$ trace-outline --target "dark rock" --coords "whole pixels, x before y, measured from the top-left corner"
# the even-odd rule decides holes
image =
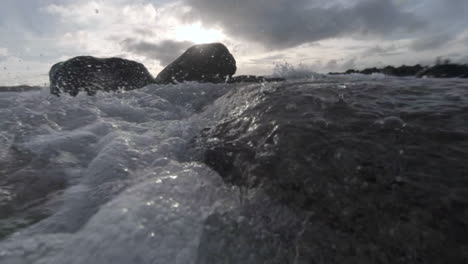
[[[425,68],[418,64],[413,66],[408,66],[404,65],[399,67],[388,66],[384,68],[383,68],[381,72],[387,75],[394,76],[402,77],[415,76]]]
[[[387,75],[393,75],[395,73],[396,69],[394,66],[389,66],[391,65],[387,66],[382,69],[382,73],[386,74]]]
[[[360,72],[353,69],[349,69],[344,73],[347,74],[359,73]]]
[[[303,263],[294,261],[297,254],[297,250],[293,234],[299,234],[303,225],[304,220],[297,216],[287,208],[282,208],[265,200],[260,199],[257,202],[252,204],[248,202],[241,209],[237,209],[220,214],[219,212],[211,215],[205,220],[203,231],[199,241],[199,245],[196,264],[217,263],[241,263],[246,264],[269,263]]]
[[[187,81],[210,82],[226,82],[228,78],[235,74],[236,70],[236,62],[234,58],[227,48],[222,43],[211,43],[192,46],[173,62],[167,66],[160,72],[156,78],[156,82],[160,84],[167,84]]]
[[[100,90],[104,91],[131,90],[141,88],[155,82],[154,79],[143,64],[133,61],[120,58],[97,58],[89,56],[79,56],[53,65],[49,73],[50,83],[50,93],[58,96],[61,93],[68,93],[74,97],[81,91],[85,91],[89,95],[93,95]]]
[[[423,76],[438,78],[452,78],[456,77],[463,78],[468,78],[468,65],[450,64],[439,64],[425,70],[424,70],[417,74],[418,77],[425,77]]]
[[[254,83],[273,82],[281,82],[287,80],[283,78],[277,78],[260,76],[250,75],[238,75],[240,76],[235,76],[231,78],[229,78],[228,83],[243,83],[241,82]]]
[[[255,192],[260,189],[273,199],[295,211],[310,213],[310,218],[304,222],[300,240],[301,257],[310,257],[305,263],[467,263],[466,248],[468,244],[468,206],[466,172],[468,168],[468,152],[461,150],[468,148],[468,134],[459,132],[456,124],[466,116],[463,106],[456,102],[444,110],[438,107],[432,115],[433,105],[424,102],[438,100],[441,106],[447,104],[443,97],[434,97],[432,93],[417,93],[418,102],[406,99],[407,94],[393,89],[383,91],[367,84],[347,88],[341,98],[333,88],[334,83],[317,87],[310,83],[312,89],[303,88],[309,84],[305,82],[298,85],[287,84],[268,88],[252,86],[241,87],[226,94],[222,102],[226,107],[224,117],[217,125],[205,130],[195,141],[201,159],[219,173],[226,181]],[[229,252],[229,247],[237,243],[230,241],[223,247],[216,234],[208,232],[206,245],[220,252]],[[388,96],[400,103],[397,108],[395,104],[379,104],[379,100]],[[247,231],[242,228],[240,242],[253,241]],[[276,231],[281,237],[287,238],[288,228]],[[220,256],[207,254],[204,259],[224,259]],[[224,223],[217,233],[228,229],[232,224]],[[264,254],[258,258],[262,261],[269,254]],[[386,113],[380,119],[375,113]]]
[[[418,64],[413,66],[409,66],[403,65],[399,67],[387,66],[381,69],[373,67],[374,68],[367,68],[363,70],[359,71],[359,70],[350,69],[343,73],[337,72],[333,72],[329,73],[330,75],[347,74],[351,74],[356,73],[365,74],[382,73],[390,76],[407,77],[411,76],[422,77],[424,76],[436,78],[451,78],[455,77],[464,78],[468,78],[468,65],[451,64],[447,62],[448,63],[443,64],[439,64],[435,66],[431,67],[424,67]]]
[[[374,67],[375,68],[367,68],[361,71],[360,72],[360,73],[368,75],[375,73],[382,73],[382,70]]]

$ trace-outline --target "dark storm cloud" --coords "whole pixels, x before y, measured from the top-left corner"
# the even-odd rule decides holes
[[[468,16],[468,0],[453,0],[449,1],[431,0],[424,0],[422,1],[412,1],[415,10],[426,19],[428,25],[427,29],[414,36],[415,40],[411,43],[410,48],[415,51],[420,51],[440,49],[447,49],[447,46],[454,43],[454,40],[458,38],[458,36],[468,29],[468,19],[465,18]]]
[[[144,41],[140,41],[132,39],[127,39],[121,42],[123,48],[127,51],[136,54],[144,56],[148,58],[155,59],[160,61],[161,66],[164,66],[170,63],[184,52],[188,48],[195,44],[188,41],[177,42],[179,41],[165,40],[158,43],[152,43]]]
[[[194,19],[201,19],[206,25],[219,24],[229,33],[237,37],[242,37],[248,40],[261,42],[266,46],[273,49],[279,49],[297,46],[301,44],[329,38],[359,33],[369,35],[388,36],[394,33],[409,33],[424,26],[424,24],[416,15],[405,12],[390,0],[371,0],[359,1],[353,5],[347,4],[346,6],[337,2],[332,5],[328,1],[290,0],[185,0],[191,6]]]

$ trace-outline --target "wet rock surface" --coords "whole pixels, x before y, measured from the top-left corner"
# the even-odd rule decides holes
[[[281,227],[270,222],[276,229],[263,238],[252,237],[256,232],[248,230],[262,230],[270,228],[264,220],[260,226],[246,227],[232,222],[233,217],[218,215],[210,219],[218,224],[210,224],[201,242],[202,260],[198,263],[221,262],[239,258],[241,253],[231,245],[251,243],[254,249],[257,242],[268,252],[278,252],[274,258],[269,254],[252,255],[252,261],[245,255],[246,263],[464,263],[468,260],[468,184],[466,173],[468,169],[468,122],[468,91],[465,83],[458,81],[428,89],[423,80],[392,80],[392,87],[384,87],[371,81],[346,84],[310,82],[279,84],[267,87],[252,85],[239,88],[228,93],[217,103],[226,105],[222,121],[204,130],[194,143],[201,159],[219,173],[225,181],[244,188],[248,192],[255,193],[259,190],[301,216],[298,223]],[[233,241],[218,242],[224,232],[232,232],[240,235],[232,237]],[[248,223],[255,223],[255,216],[243,215]]]
[[[160,84],[167,84],[187,81],[210,82],[218,83],[220,82],[224,82],[236,72],[236,61],[227,48],[222,43],[211,43],[192,46],[173,62],[167,66],[160,72],[156,78],[156,82]]]
[[[49,72],[50,86],[50,90],[51,94],[58,95],[65,93],[75,96],[81,91],[85,92],[89,95],[94,95],[98,90],[106,91],[131,90],[141,88],[150,84],[154,83],[154,79],[143,64],[133,61],[120,58],[97,58],[89,56],[80,56],[68,60],[64,62],[60,62],[54,65]]]

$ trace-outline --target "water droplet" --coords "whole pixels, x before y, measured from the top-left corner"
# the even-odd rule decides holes
[[[288,103],[290,104],[286,105],[286,110],[289,111],[293,111],[297,110],[297,105],[292,103]]]
[[[381,126],[386,129],[399,129],[407,126],[406,125],[406,124],[401,118],[393,116],[390,116],[385,118],[377,120],[375,123]]]
[[[402,183],[404,180],[402,176],[398,176],[396,177],[395,178],[395,182],[400,183]]]

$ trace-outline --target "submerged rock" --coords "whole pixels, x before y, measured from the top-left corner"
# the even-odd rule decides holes
[[[436,65],[432,67],[420,72],[417,76],[420,77],[425,77],[423,76],[438,78],[452,78],[456,77],[463,78],[468,78],[468,65],[450,64],[439,64],[441,65]]]
[[[303,82],[295,85],[280,85],[265,87],[248,86],[233,90],[221,101],[227,107],[223,119],[215,126],[205,129],[195,141],[201,159],[215,170],[227,181],[251,191],[262,190],[273,199],[297,212],[310,215],[303,222],[299,233],[290,234],[298,246],[294,250],[278,243],[277,248],[286,250],[284,257],[291,260],[291,252],[310,263],[320,262],[327,263],[463,263],[468,260],[466,249],[468,245],[468,202],[466,177],[468,153],[462,150],[468,148],[468,133],[459,131],[457,124],[468,117],[459,103],[448,104],[433,93],[413,92],[418,101],[412,99],[410,91],[390,89],[386,92],[371,86],[350,87],[338,92],[329,86]],[[225,245],[218,243],[220,236],[216,234],[239,224],[222,222],[218,231],[210,229],[203,245],[204,260],[224,260],[230,254],[237,254],[229,247],[253,239],[243,232],[238,241],[230,241]],[[288,226],[275,231],[279,238],[288,236]],[[437,114],[431,114],[434,99],[446,108],[437,108]],[[397,107],[382,100],[386,95],[399,102]],[[208,252],[228,252],[223,257]]]
[[[80,91],[84,91],[89,95],[93,95],[99,90],[105,91],[126,90],[131,90],[141,88],[150,84],[154,83],[154,79],[143,64],[133,61],[120,58],[97,58],[90,56],[79,56],[53,65],[49,73],[50,83],[50,93],[58,96],[61,93],[68,93],[75,97]]]
[[[167,66],[160,72],[156,78],[156,82],[160,84],[167,84],[187,81],[210,82],[224,82],[236,73],[236,62],[233,56],[223,44],[219,43],[211,43],[192,46],[173,62]]]

